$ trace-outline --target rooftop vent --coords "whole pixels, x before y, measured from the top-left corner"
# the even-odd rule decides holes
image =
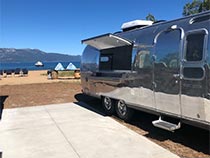
[[[210,15],[206,15],[202,16],[193,18],[189,21],[189,24],[191,24],[205,21],[210,20]]]
[[[143,20],[135,20],[133,21],[127,22],[122,24],[121,28],[124,32],[127,31],[137,28],[140,28],[145,26],[149,26],[153,24],[153,21]]]

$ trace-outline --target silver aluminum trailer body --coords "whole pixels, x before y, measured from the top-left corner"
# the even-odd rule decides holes
[[[83,93],[89,95],[104,99],[105,102],[113,101],[117,101],[117,107],[123,109],[120,105],[119,101],[129,107],[158,114],[160,116],[164,115],[179,119],[182,122],[191,123],[196,126],[206,128],[210,128],[210,41],[209,37],[210,27],[210,11],[199,14],[167,22],[162,22],[154,24],[150,26],[112,34],[107,34],[84,40],[81,42],[88,45],[83,52],[81,66],[81,78]]]

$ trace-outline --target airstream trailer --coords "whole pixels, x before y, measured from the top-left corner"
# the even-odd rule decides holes
[[[190,124],[201,128],[210,129],[210,42],[209,38],[210,24],[210,11],[198,14],[171,21],[162,21],[155,23],[141,21],[130,22],[123,24],[121,32],[106,34],[83,40],[81,42],[87,45],[83,52],[81,64],[81,74],[82,90],[85,94],[102,99],[103,106],[107,114],[110,115],[116,112],[119,117],[124,120],[128,120],[131,116],[133,109],[149,112],[158,115],[159,119],[152,121],[153,125],[170,131],[173,131],[180,128],[182,123]],[[171,122],[170,119],[164,120],[164,117],[175,119],[177,122]]]

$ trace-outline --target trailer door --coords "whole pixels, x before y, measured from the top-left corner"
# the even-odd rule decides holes
[[[155,45],[154,64],[154,83],[153,81],[154,86],[155,96],[156,110],[160,112],[178,115],[180,115],[180,55],[183,33],[182,29],[171,29],[170,27],[170,29],[160,32],[156,37],[154,41]]]

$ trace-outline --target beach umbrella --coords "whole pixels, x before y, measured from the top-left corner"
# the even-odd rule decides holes
[[[70,62],[66,69],[69,70],[76,70],[77,69],[75,65],[71,63]]]
[[[64,68],[62,64],[60,63],[58,63],[54,70],[60,71],[58,70],[64,70]]]

